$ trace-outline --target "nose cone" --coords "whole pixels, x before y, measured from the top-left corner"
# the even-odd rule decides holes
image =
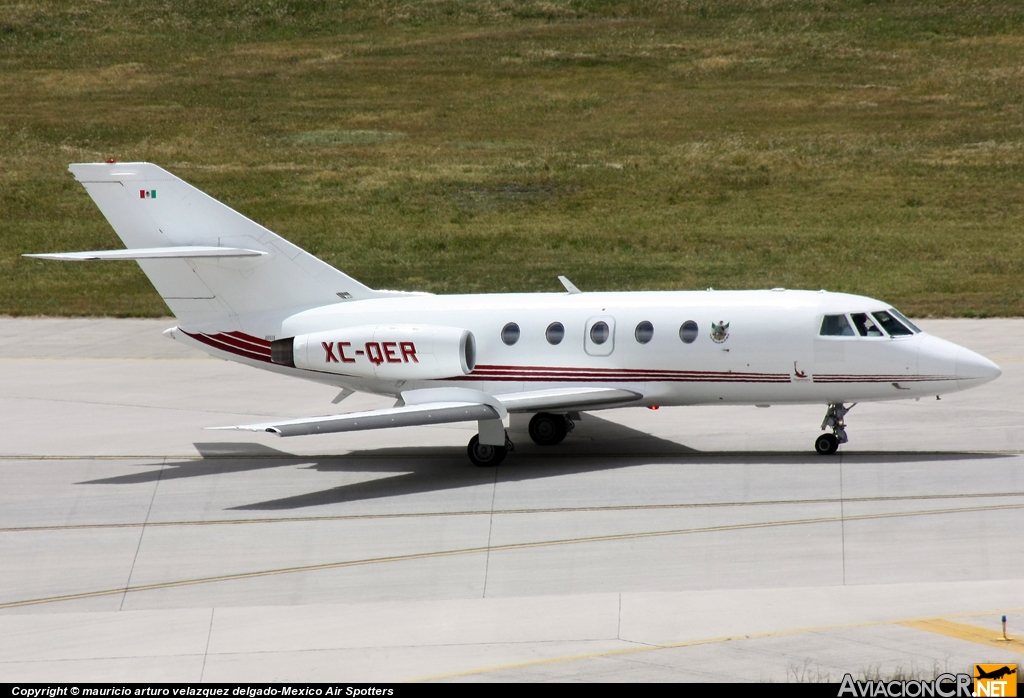
[[[955,363],[955,373],[959,387],[964,388],[978,386],[993,380],[1001,375],[1001,370],[995,363],[980,355],[962,347],[958,352]]]

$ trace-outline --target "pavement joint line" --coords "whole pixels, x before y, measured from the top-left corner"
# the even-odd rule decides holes
[[[912,628],[984,645],[990,648],[1000,649],[1019,654],[1024,654],[1024,642],[1017,638],[1002,641],[1002,632],[973,625],[950,621],[943,618],[903,621],[901,625]]]
[[[613,656],[727,642],[740,640],[755,639],[865,627],[874,627],[886,625],[902,625],[913,627],[910,623],[925,623],[931,621],[941,621],[945,618],[1023,612],[1023,609],[1004,609],[956,614],[940,618],[930,617],[899,620],[872,621],[784,630],[683,641],[674,643],[666,643],[584,654],[521,662],[404,680],[403,683],[425,682],[527,667]]]
[[[131,585],[131,581],[145,535],[146,525],[152,512],[153,506],[162,476],[166,468],[161,468],[158,472],[157,480],[154,484],[149,505],[147,509],[146,517],[142,523],[136,548],[125,585],[126,590],[121,599],[118,610],[123,610],[124,603],[127,598],[127,590]]]
[[[960,499],[987,499],[1024,497],[1024,492],[1004,493],[975,493],[873,497],[801,499],[795,500],[760,500],[745,502],[706,502],[636,505],[627,505],[494,510],[470,510],[443,512],[416,512],[381,514],[361,514],[322,516],[227,519],[151,522],[130,522],[99,524],[80,524],[0,528],[0,533],[73,530],[117,529],[122,528],[231,525],[252,525],[278,523],[291,523],[408,518],[432,518],[462,516],[505,515],[634,511],[800,505],[857,503],[871,503]]]
[[[410,460],[450,460],[451,456],[466,451],[463,446],[451,445],[451,454],[436,455],[428,454],[360,454],[346,453],[324,454],[255,454],[203,455],[194,453],[175,455],[137,454],[61,455],[17,454],[0,454],[0,460],[33,461],[94,460],[159,460],[168,459],[192,461],[241,459],[246,460],[282,460],[306,462],[310,460]],[[822,462],[816,454],[804,451],[690,451],[640,452],[635,451],[623,452],[602,451],[598,453],[558,453],[558,459],[585,458],[595,459],[630,458],[640,461],[647,457],[712,458],[737,458],[750,457],[783,458],[801,457],[813,462]],[[936,451],[870,451],[842,452],[837,455],[848,459],[862,457],[951,456],[1019,455],[1024,454],[1024,449]],[[553,458],[552,453],[538,453],[516,452],[516,459]]]
[[[244,580],[270,576],[426,559],[577,544],[618,541],[691,534],[709,533],[802,525],[924,516],[959,513],[1024,509],[1024,503],[986,506],[861,515],[747,523],[697,528],[615,534],[569,539],[562,539],[419,553],[299,566],[150,584],[10,602],[0,603],[0,610],[11,608],[127,593],[149,591],[218,582]]]

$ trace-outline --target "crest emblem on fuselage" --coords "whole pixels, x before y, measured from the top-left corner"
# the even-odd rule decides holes
[[[717,343],[724,343],[728,338],[729,334],[728,330],[730,325],[723,320],[718,323],[712,323],[711,339]]]

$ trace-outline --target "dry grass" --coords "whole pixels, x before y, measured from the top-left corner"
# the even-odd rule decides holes
[[[323,2],[272,0],[0,3],[0,313],[150,315],[167,312],[134,264],[63,265],[20,259],[22,252],[120,247],[83,190],[66,174],[66,163],[112,158],[154,161],[371,285],[448,292],[559,289],[555,276],[564,273],[583,289],[803,287],[849,291],[885,298],[913,315],[1022,315],[1024,256],[1024,7],[1012,2],[729,1],[715,2]]]

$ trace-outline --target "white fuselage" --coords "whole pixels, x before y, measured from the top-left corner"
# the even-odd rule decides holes
[[[1000,370],[988,360],[964,348],[921,332],[905,336],[823,336],[820,332],[824,315],[877,312],[890,308],[886,303],[860,296],[813,291],[708,291],[680,292],[619,292],[564,294],[416,295],[343,302],[312,309],[275,320],[262,317],[240,318],[240,334],[269,339],[329,332],[358,326],[427,325],[467,329],[476,339],[476,365],[470,373],[437,380],[386,380],[344,375],[344,366],[327,367],[337,372],[284,367],[222,351],[205,342],[203,348],[217,355],[275,371],[351,389],[396,396],[410,389],[447,386],[470,387],[493,395],[577,385],[621,388],[644,396],[631,405],[838,403],[930,396],[969,388],[996,378]],[[519,339],[510,345],[503,340],[503,329],[512,322],[519,327]],[[552,322],[564,327],[561,341],[553,345],[546,337]],[[594,324],[604,322],[608,328],[606,341],[594,342]],[[685,322],[697,331],[680,332]],[[350,359],[366,361],[349,351]]]

